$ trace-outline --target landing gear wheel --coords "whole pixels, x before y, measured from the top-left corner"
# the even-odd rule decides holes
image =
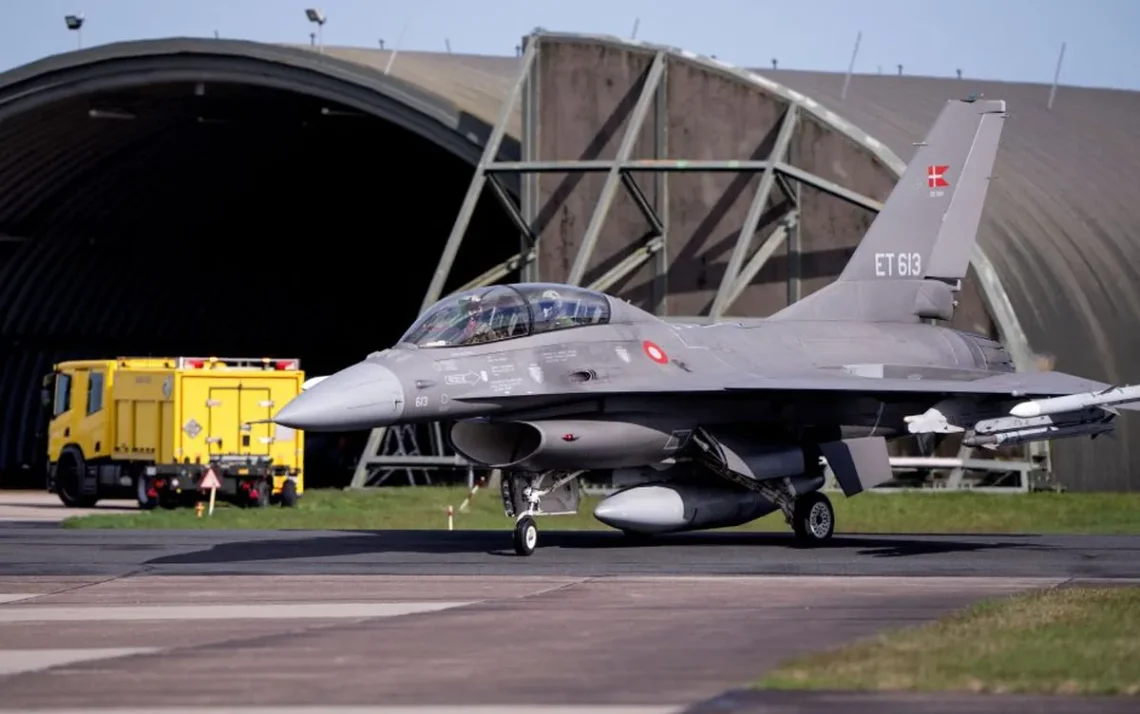
[[[283,483],[280,498],[280,505],[283,507],[295,507],[298,502],[298,495],[296,487],[296,482],[289,478]]]
[[[513,540],[515,551],[518,555],[525,556],[529,556],[534,552],[537,542],[538,533],[536,523],[533,517],[529,516],[524,516],[518,520],[515,527]]]
[[[835,517],[833,508],[828,497],[824,494],[817,491],[804,495],[795,501],[792,523],[794,532],[798,540],[806,544],[813,545],[820,544],[831,538],[834,530]]]

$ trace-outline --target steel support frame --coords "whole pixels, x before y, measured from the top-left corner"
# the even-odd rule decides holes
[[[802,105],[798,100],[789,102],[774,149],[767,160],[691,160],[667,158],[665,77],[672,51],[657,49],[614,160],[544,161],[537,156],[539,141],[538,105],[539,87],[532,75],[541,47],[540,35],[525,37],[519,77],[503,104],[423,300],[421,311],[440,299],[463,238],[485,187],[489,185],[520,232],[520,252],[464,285],[461,290],[492,284],[518,269],[525,281],[538,279],[537,236],[532,228],[536,213],[537,178],[540,173],[606,172],[607,179],[570,274],[571,282],[581,284],[620,180],[652,227],[649,238],[612,269],[588,286],[604,291],[648,261],[654,260],[654,302],[657,314],[667,315],[666,287],[668,211],[657,212],[638,187],[630,172],[653,173],[657,178],[657,206],[668,206],[668,185],[664,174],[675,172],[762,172],[761,180],[709,318],[714,321],[727,311],[782,243],[786,242],[789,261],[788,303],[801,299],[798,197],[804,184],[877,213],[883,203],[792,165],[785,156]],[[1035,359],[994,268],[977,245],[971,258],[984,300],[1019,371],[1031,368]],[[766,241],[744,262],[759,220],[773,185],[777,186],[793,206]],[[460,457],[376,456],[376,449],[368,449],[362,458],[356,475],[366,479],[369,466],[421,463],[426,467],[463,467]],[[522,97],[522,161],[497,161],[511,116]],[[657,115],[654,159],[628,158],[655,98]],[[499,173],[521,173],[521,207],[515,204],[497,177]],[[1043,470],[1050,471],[1048,442],[1033,442],[1028,445],[1033,463]],[[900,179],[905,165],[888,151],[885,157],[888,168]],[[382,445],[386,431],[378,428],[370,436],[370,445]],[[959,469],[973,463],[963,451],[957,461]]]
[[[775,249],[775,242],[770,239],[762,246],[754,257],[755,269],[750,265],[751,274],[741,274],[745,258],[775,184],[777,166],[786,156],[797,124],[798,110],[796,104],[789,104],[785,111],[784,117],[766,167],[762,173],[758,189],[751,203],[711,308],[710,315],[715,321],[721,317],[760,269]]]

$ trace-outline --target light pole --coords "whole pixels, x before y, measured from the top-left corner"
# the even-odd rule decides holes
[[[77,49],[82,49],[82,27],[85,17],[81,14],[79,15],[69,15],[65,16],[65,22],[69,31],[75,31],[77,38]]]
[[[318,9],[309,8],[305,10],[306,16],[310,22],[318,24],[317,35],[318,51],[323,54],[323,26],[328,18]]]

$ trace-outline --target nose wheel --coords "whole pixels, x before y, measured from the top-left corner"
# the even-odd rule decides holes
[[[515,552],[519,555],[524,556],[528,556],[532,554],[536,548],[538,535],[537,525],[535,519],[529,515],[523,515],[516,523],[513,536],[514,546]]]

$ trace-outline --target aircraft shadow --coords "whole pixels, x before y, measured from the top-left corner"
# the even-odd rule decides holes
[[[404,531],[349,531],[292,538],[271,538],[263,540],[225,540],[227,533],[218,532],[220,542],[193,552],[160,556],[146,561],[146,565],[217,564],[302,559],[318,559],[403,553],[438,555],[482,555],[514,557],[510,531],[441,531],[408,530]],[[798,544],[790,534],[719,532],[674,534],[642,538],[628,537],[618,532],[541,531],[539,549],[590,550],[636,550],[665,548],[726,547],[774,548],[810,552],[845,551],[854,556],[878,558],[915,556],[996,549],[1023,548],[1028,544],[996,539],[958,540],[944,537],[922,536],[836,536],[824,546],[805,546]]]

